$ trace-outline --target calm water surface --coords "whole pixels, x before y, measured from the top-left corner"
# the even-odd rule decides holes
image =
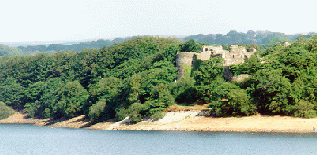
[[[317,154],[317,134],[294,134],[260,133],[233,133],[211,132],[192,132],[170,131],[106,131],[78,129],[39,127],[31,125],[7,124],[0,124],[0,154],[86,154],[176,154],[265,154]]]

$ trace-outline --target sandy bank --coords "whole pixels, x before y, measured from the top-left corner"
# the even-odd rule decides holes
[[[60,127],[81,128],[100,130],[173,130],[196,131],[230,132],[276,132],[299,133],[308,133],[315,132],[313,128],[317,128],[317,119],[308,119],[296,118],[285,116],[265,116],[257,115],[245,117],[238,118],[234,117],[224,118],[214,118],[201,116],[197,116],[198,111],[191,111],[187,112],[168,112],[164,118],[160,120],[152,122],[153,121],[145,121],[137,123],[138,124],[128,125],[123,122],[104,122],[91,125],[84,115],[79,116],[72,119],[66,120],[58,120],[52,121],[48,119],[26,119],[24,114],[17,113],[8,118],[9,119],[0,120],[0,123],[31,123],[40,126]]]
[[[86,126],[89,126],[89,121],[86,120],[84,115],[79,116],[68,120],[60,120],[42,119],[37,119],[27,118],[26,114],[21,114],[23,113],[16,112],[15,114],[6,119],[0,120],[0,123],[3,124],[33,124],[37,126],[41,126],[58,127],[80,128],[82,128]]]

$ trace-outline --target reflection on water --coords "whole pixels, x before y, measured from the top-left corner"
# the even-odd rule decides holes
[[[271,133],[235,133],[213,132],[197,132],[175,131],[107,131],[61,128],[37,127],[32,125],[2,124],[0,126],[0,154],[315,154],[317,151],[317,134],[293,134]]]

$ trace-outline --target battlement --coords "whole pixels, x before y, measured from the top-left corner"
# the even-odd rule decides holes
[[[201,51],[200,53],[192,52],[179,52],[177,55],[177,60],[178,74],[178,78],[182,78],[184,76],[185,66],[188,65],[192,67],[194,63],[194,57],[196,57],[198,61],[199,60],[205,61],[206,60],[210,60],[211,57],[221,56],[224,60],[223,62],[223,66],[237,65],[238,64],[244,63],[245,60],[253,56],[256,51],[257,50],[253,48],[249,49],[244,48],[246,47],[236,45],[232,45],[229,47],[229,51],[227,50],[223,50],[223,48],[220,44],[219,46],[203,46],[201,47]]]
[[[220,45],[218,46],[202,46],[201,48],[201,52],[205,52],[209,51],[213,52],[214,51],[222,51],[223,49],[224,48]]]

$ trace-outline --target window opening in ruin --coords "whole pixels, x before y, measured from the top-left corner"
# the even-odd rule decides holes
[[[205,51],[208,51],[208,48],[205,48]]]
[[[234,54],[233,57],[234,59]]]

